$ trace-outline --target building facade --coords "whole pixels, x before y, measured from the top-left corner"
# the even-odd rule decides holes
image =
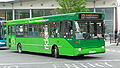
[[[3,18],[5,20],[13,20],[27,18],[37,17],[49,15],[53,15],[57,13],[53,10],[56,8],[60,7],[56,1],[54,0],[15,0],[14,2],[10,2],[2,3],[0,5],[0,18]],[[114,32],[119,30],[120,28],[120,23],[118,23],[119,21],[118,16],[120,15],[117,10],[118,9],[117,2],[118,4],[117,0],[88,0],[87,4],[86,5],[87,8],[90,8],[90,11],[103,12],[105,15],[105,20],[104,20],[106,28],[105,31],[106,29],[106,33],[114,33]]]

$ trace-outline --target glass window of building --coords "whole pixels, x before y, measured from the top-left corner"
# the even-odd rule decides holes
[[[30,10],[28,9],[16,9],[15,12],[15,19],[19,19],[30,18]]]
[[[52,9],[33,9],[32,12],[32,17],[35,17],[46,16],[55,14],[55,11]]]
[[[104,19],[105,25],[105,32],[108,33],[113,33],[114,26],[113,28],[114,24],[114,8],[96,8],[96,12],[101,12],[105,14],[105,21]],[[93,12],[93,9],[91,9],[89,10]]]
[[[2,18],[2,20],[12,20],[13,14],[11,9],[3,10],[2,8],[0,11],[0,18]]]

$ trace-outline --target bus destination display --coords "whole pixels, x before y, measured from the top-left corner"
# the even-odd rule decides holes
[[[82,19],[101,19],[102,18],[102,14],[88,14],[82,13],[84,14],[79,14],[79,18]]]

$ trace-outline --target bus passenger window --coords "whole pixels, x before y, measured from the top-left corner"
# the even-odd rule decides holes
[[[24,27],[24,37],[27,37],[28,35],[28,24],[25,24]]]
[[[60,23],[60,37],[63,38],[73,38],[73,26],[72,21],[63,21],[61,22]]]
[[[29,24],[28,32],[30,33],[28,33],[29,37],[33,37],[33,31],[32,24]]]
[[[33,27],[33,37],[38,37],[39,36],[38,25],[39,24],[33,24],[32,29]]]
[[[11,26],[8,26],[8,35],[11,35]]]
[[[16,28],[16,36],[19,37],[23,37],[24,36],[23,29],[23,25],[17,25]]]
[[[50,24],[50,36],[53,38],[59,37],[59,28],[58,24],[60,24],[58,22],[54,22]]]
[[[44,38],[44,25],[43,24],[39,24],[39,36],[42,38]]]
[[[48,30],[48,25],[44,25],[43,29],[44,27],[44,37],[47,38],[49,37]]]
[[[12,35],[16,34],[15,33],[14,25],[12,26],[11,27],[12,31],[11,29],[12,32]]]

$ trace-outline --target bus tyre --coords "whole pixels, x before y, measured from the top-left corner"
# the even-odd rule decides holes
[[[79,57],[84,57],[84,55],[79,55]]]
[[[20,43],[19,45],[18,43],[17,48],[18,53],[22,53],[22,47]]]
[[[56,45],[53,49],[53,53],[52,51],[54,57],[57,58],[59,57],[59,51],[57,46]]]

